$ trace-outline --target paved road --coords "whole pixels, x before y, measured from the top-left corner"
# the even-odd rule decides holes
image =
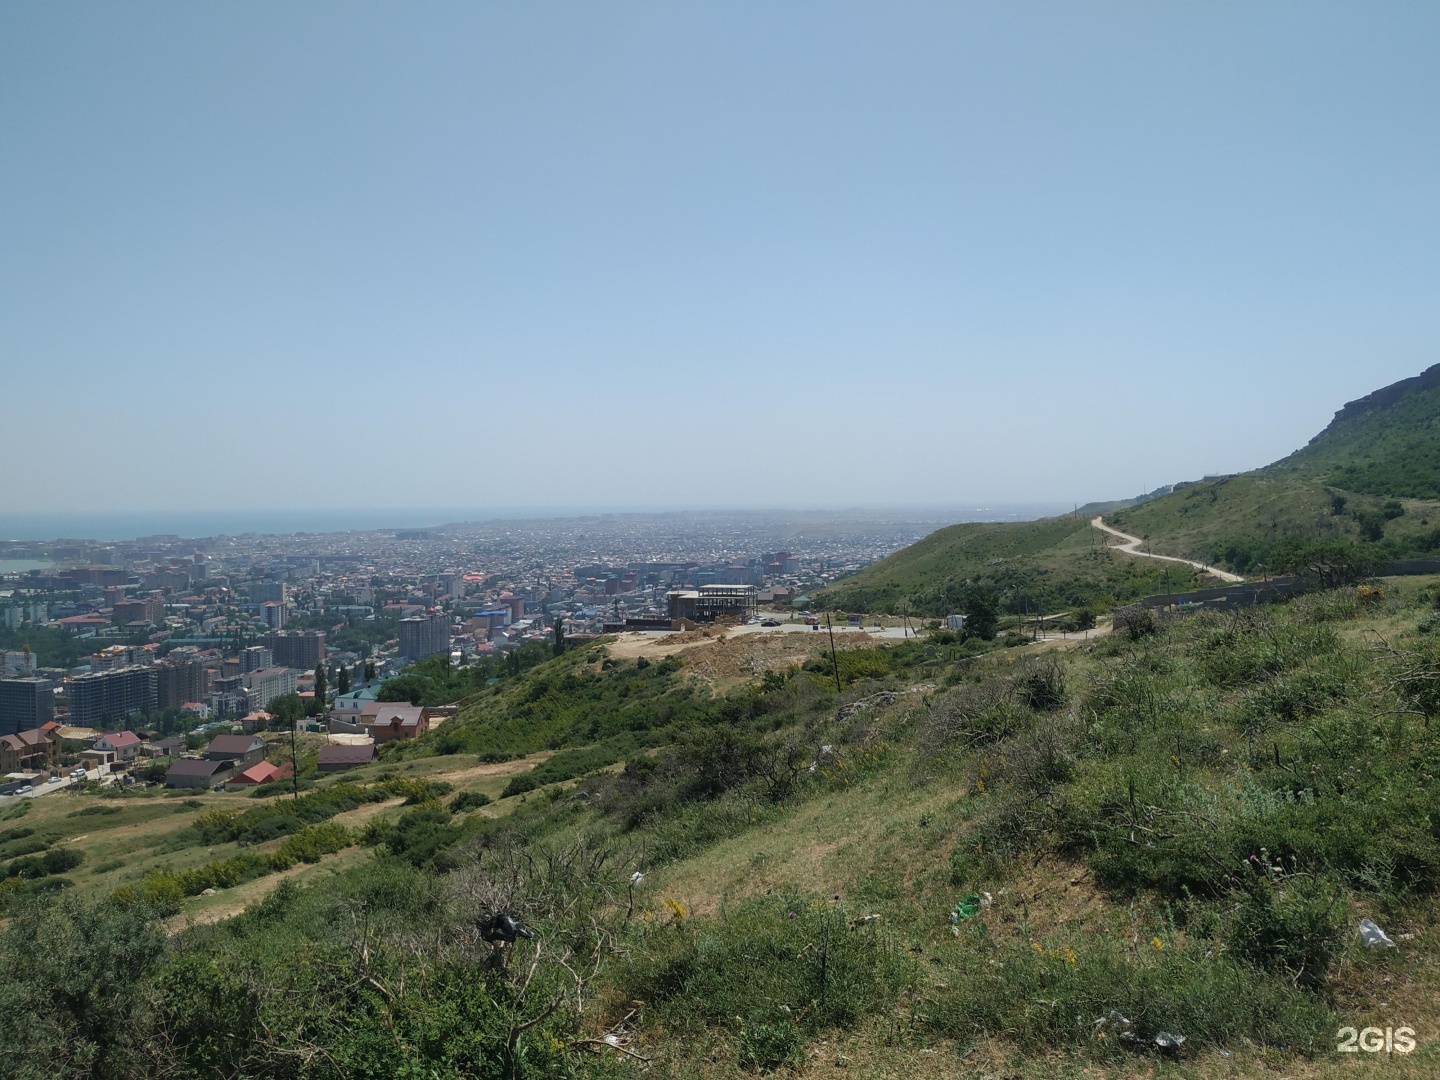
[[[73,783],[83,782],[79,780],[74,780],[67,773],[56,783],[46,783],[36,786],[33,791],[24,795],[18,795],[0,796],[0,800],[6,800],[20,798],[35,798],[65,789]],[[104,776],[97,770],[90,770],[85,777],[86,780],[101,780]]]
[[[1098,515],[1091,520],[1092,526],[1125,542],[1111,548],[1136,556],[1180,563],[1194,567],[1217,577],[1226,582],[1232,583],[1244,581],[1243,577],[1200,562],[1172,556],[1155,554],[1139,550],[1143,543],[1142,539],[1122,532],[1103,523],[1102,516]]]

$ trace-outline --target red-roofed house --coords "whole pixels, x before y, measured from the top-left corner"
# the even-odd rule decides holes
[[[261,784],[268,783],[288,777],[292,771],[289,765],[279,766],[267,761],[263,761],[254,765],[235,776],[229,783],[237,785],[246,784]]]
[[[121,762],[133,760],[138,754],[143,740],[133,732],[124,731],[104,734],[94,742],[92,749],[113,752],[115,761]]]

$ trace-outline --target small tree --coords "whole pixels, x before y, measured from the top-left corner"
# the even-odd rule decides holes
[[[1382,564],[1382,558],[1377,552],[1351,540],[1339,540],[1308,542],[1289,540],[1276,549],[1271,561],[1273,568],[1281,573],[1295,574],[1318,588],[1335,588],[1356,583],[1374,575]]]
[[[992,592],[978,585],[967,585],[962,600],[961,609],[965,617],[965,631],[967,635],[977,637],[983,640],[994,640],[998,623],[998,604]]]
[[[563,654],[565,650],[564,623],[563,616],[557,616],[554,629],[553,651],[553,655],[557,657]]]
[[[343,695],[349,692],[351,684],[351,676],[349,668],[342,663],[337,670],[336,690],[339,695]]]
[[[315,670],[315,687],[314,691],[316,701],[322,704],[326,701],[327,691],[326,669],[323,659],[317,666]]]

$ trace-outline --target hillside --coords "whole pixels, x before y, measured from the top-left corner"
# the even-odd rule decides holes
[[[1153,551],[1205,562],[1242,574],[1266,571],[1278,546],[1289,540],[1347,540],[1369,547],[1377,562],[1440,553],[1440,368],[1439,364],[1416,377],[1398,382],[1345,405],[1307,446],[1273,464],[1242,474],[1187,483],[1137,499],[1088,504],[1084,513],[1029,523],[959,525],[944,529],[818,593],[818,604],[848,610],[893,611],[907,605],[914,611],[937,616],[953,609],[968,581],[996,590],[1008,611],[1028,603],[1052,610],[1082,603],[1105,604],[1191,584],[1188,574],[1097,549],[1098,538],[1087,527],[1089,514],[1102,513],[1109,524],[1145,539]]]
[[[963,524],[947,527],[823,590],[815,597],[819,606],[851,611],[898,612],[907,609],[917,615],[942,616],[958,610],[968,585],[975,584],[993,590],[1006,611],[1057,612],[1080,606],[1122,601],[1155,592],[1190,587],[1196,580],[1191,570],[1112,553],[1085,516],[1067,515],[1033,522]]]
[[[1268,476],[1280,478],[1300,477],[1318,481],[1346,491],[1389,498],[1440,499],[1440,365],[1435,365],[1416,377],[1405,379],[1351,402],[1338,411],[1331,423],[1302,449],[1260,471]]]
[[[576,698],[601,704],[630,686],[635,720],[669,739],[609,766],[504,794],[534,761],[489,764],[467,752],[396,758],[320,783],[307,798],[58,796],[2,813],[10,844],[92,845],[99,831],[145,837],[160,864],[121,871],[110,899],[99,882],[10,895],[0,930],[0,1004],[29,1020],[6,1038],[6,1075],[139,1077],[699,1078],[985,1076],[1353,1076],[1356,1062],[1335,1052],[1336,1029],[1377,1024],[1414,1030],[1418,1045],[1375,1062],[1387,1075],[1416,1080],[1436,1073],[1440,978],[1430,957],[1440,860],[1435,763],[1440,753],[1436,580],[1405,579],[1379,593],[1329,592],[1235,618],[1203,615],[1062,650],[1042,645],[982,651],[949,635],[842,653],[842,692],[817,657],[729,689],[726,711],[674,722],[704,641],[663,677],[596,644],[523,673],[467,722],[466,743],[522,738],[502,716],[560,678],[584,683]],[[1397,947],[1367,950],[1355,933],[1362,917],[1379,922]],[[288,847],[297,860],[288,872],[272,864]],[[501,912],[527,929],[505,938]],[[444,726],[420,747],[439,750]]]
[[[1280,461],[1245,474],[1180,486],[1171,494],[1109,515],[1110,524],[1147,537],[1169,553],[1210,560],[1241,572],[1262,566],[1277,544],[1288,537],[1321,540],[1343,538],[1375,546],[1384,559],[1440,552],[1440,395],[1439,364],[1416,377],[1402,380],[1343,406],[1328,426],[1304,447]]]

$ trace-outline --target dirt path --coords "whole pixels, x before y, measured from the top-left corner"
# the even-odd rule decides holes
[[[1112,550],[1117,550],[1135,556],[1185,564],[1210,574],[1228,583],[1243,582],[1244,578],[1240,576],[1197,561],[1171,556],[1156,554],[1139,550],[1144,541],[1142,539],[1120,531],[1103,523],[1102,517],[1097,515],[1090,524],[1101,531],[1116,537],[1125,542],[1117,545],[1111,545]]]

